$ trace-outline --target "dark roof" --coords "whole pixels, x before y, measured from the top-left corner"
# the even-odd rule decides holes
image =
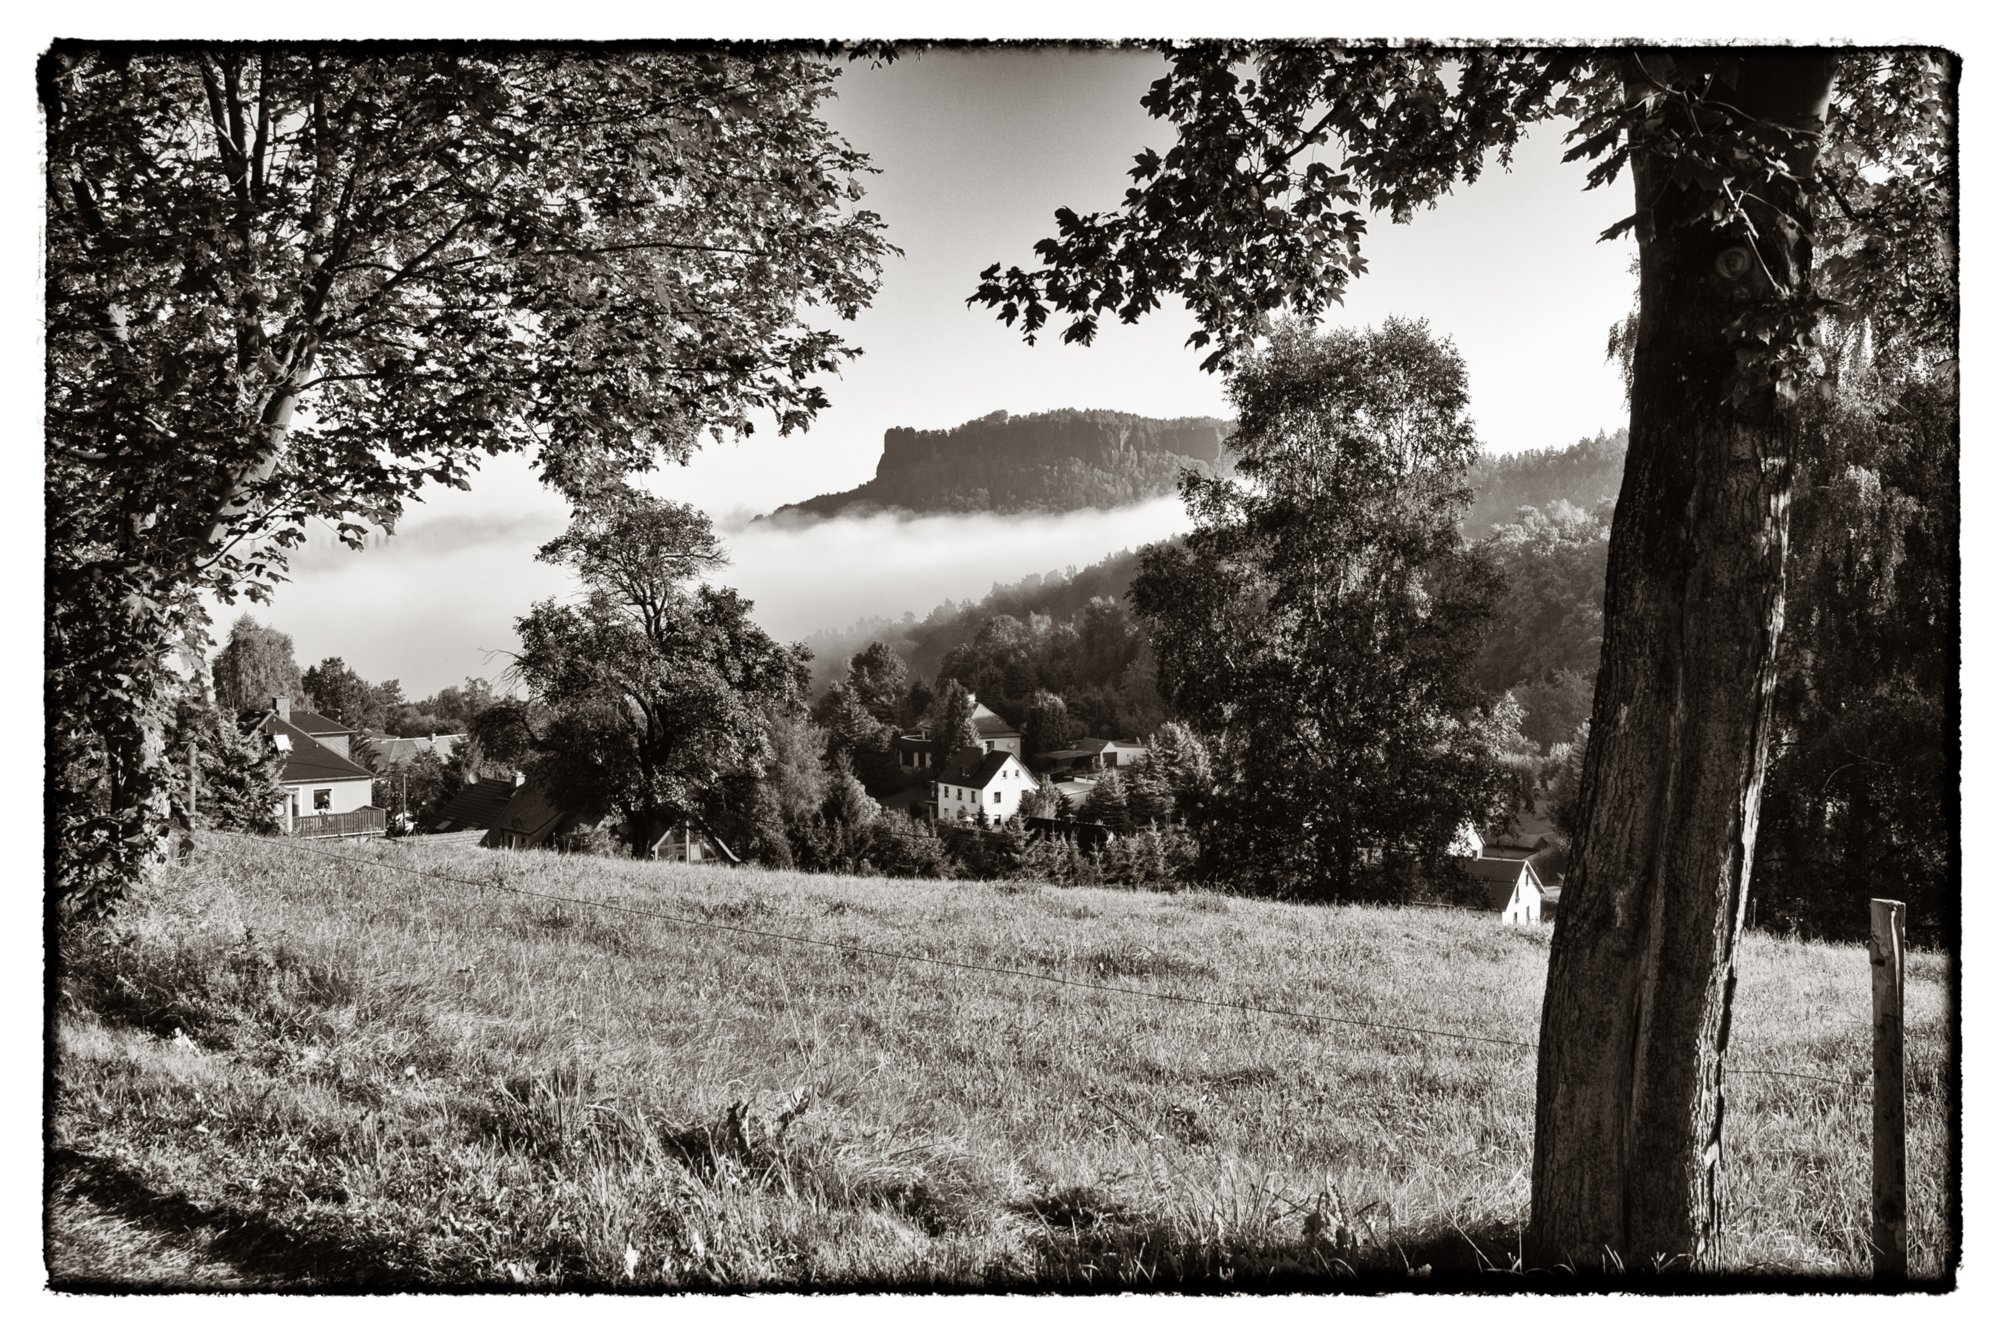
[[[271,712],[266,717],[260,729],[267,735],[287,737],[290,746],[284,757],[280,778],[282,783],[290,784],[375,778],[372,772],[316,740],[305,730]]]
[[[427,829],[434,832],[443,832],[490,828],[499,821],[518,788],[510,779],[474,781],[463,786],[431,820]]]
[[[329,735],[352,734],[358,731],[335,720],[315,712],[293,706],[287,717],[290,723],[311,735]]]
[[[1517,882],[1525,869],[1532,881],[1539,886],[1539,879],[1534,876],[1533,868],[1526,858],[1497,858],[1483,857],[1457,860],[1463,870],[1477,881],[1504,881],[1510,884]]]
[[[581,826],[595,824],[605,815],[601,809],[567,812],[557,806],[544,786],[531,781],[518,789],[507,804],[502,814],[480,842],[483,847],[499,847],[503,836],[516,835],[524,837],[529,847],[540,847],[556,836]]]
[[[1482,857],[1457,860],[1462,870],[1470,877],[1484,887],[1489,907],[1503,910],[1512,898],[1524,874],[1531,886],[1540,889],[1540,883],[1535,875],[1533,866],[1525,859],[1505,859]]]
[[[1005,751],[983,752],[968,747],[954,754],[952,760],[937,778],[939,783],[984,789],[1014,755]]]

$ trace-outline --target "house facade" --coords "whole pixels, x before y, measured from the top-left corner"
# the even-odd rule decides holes
[[[983,815],[991,823],[1017,815],[1025,797],[1036,788],[1036,780],[1013,752],[964,748],[940,769],[934,789],[933,806],[939,823],[975,822]]]
[[[281,754],[279,823],[288,834],[310,837],[347,836],[377,836],[387,833],[386,813],[372,805],[374,773],[352,760],[348,751],[353,730],[312,712],[293,708],[288,697],[275,697],[259,728]]]

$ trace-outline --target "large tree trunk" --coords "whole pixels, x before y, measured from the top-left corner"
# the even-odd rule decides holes
[[[1761,243],[1744,271],[1739,238],[1702,225],[1716,194],[1676,183],[1642,138],[1632,157],[1640,217],[1640,314],[1633,370],[1630,447],[1611,538],[1602,655],[1580,795],[1579,834],[1552,945],[1540,1050],[1530,1248],[1538,1260],[1595,1268],[1611,1257],[1627,1268],[1713,1260],[1716,1253],[1724,1101],[1722,1080],[1736,952],[1747,898],[1783,609],[1792,430],[1769,388],[1731,405],[1740,367],[1726,325],[1750,303],[1775,297],[1764,271],[1795,285],[1811,257],[1804,236],[1767,211],[1754,214]],[[1744,56],[1735,92],[1716,93],[1752,116],[1807,127],[1824,114],[1833,77],[1829,56]],[[1805,178],[1815,149],[1808,142],[1794,153],[1793,172]]]

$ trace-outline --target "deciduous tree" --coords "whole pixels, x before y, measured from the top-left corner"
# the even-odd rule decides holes
[[[698,511],[620,488],[577,515],[566,534],[542,548],[540,558],[578,570],[587,591],[580,604],[543,601],[516,624],[523,645],[512,669],[547,717],[534,732],[533,771],[560,805],[577,810],[608,806],[622,813],[636,853],[642,853],[676,820],[698,814],[725,778],[760,770],[771,754],[766,735],[771,715],[802,713],[807,673],[802,648],[782,647],[749,620],[750,604],[728,588],[685,584],[697,565],[686,557],[708,528]]]
[[[162,661],[196,615],[198,593],[263,595],[314,518],[358,543],[369,525],[389,526],[421,484],[465,485],[482,454],[529,450],[544,477],[574,497],[621,473],[689,455],[704,432],[747,434],[758,415],[803,428],[826,403],[818,379],[854,353],[828,325],[871,299],[884,252],[880,219],[857,205],[866,163],[818,118],[836,73],[824,57],[801,49],[347,48],[326,45],[148,46],[61,42],[38,66],[46,128],[48,723],[52,750],[74,755],[51,785],[55,888],[72,906],[103,907],[157,854],[165,812],[161,744],[173,683]]]
[[[291,636],[261,625],[247,613],[236,619],[229,638],[213,663],[213,683],[217,706],[227,713],[271,707],[275,697],[285,696],[303,707],[306,693],[303,676],[295,660]]]
[[[1478,450],[1466,409],[1463,364],[1420,323],[1391,320],[1377,331],[1313,334],[1295,326],[1279,330],[1269,350],[1239,362],[1229,387],[1239,423],[1231,441],[1237,479],[1190,479],[1185,490],[1195,528],[1181,545],[1148,550],[1133,588],[1134,604],[1153,625],[1162,687],[1178,714],[1231,737],[1227,796],[1203,836],[1264,890],[1312,898],[1352,898],[1363,857],[1403,851],[1436,860],[1460,824],[1492,816],[1499,777],[1475,730],[1480,698],[1467,669],[1491,601],[1491,573],[1465,546],[1456,526],[1469,499],[1463,473]]]
[[[1723,1150],[1721,1085],[1735,958],[1750,877],[1785,602],[1783,570],[1799,388],[1824,372],[1812,345],[1818,322],[1842,305],[1894,330],[1955,327],[1953,111],[1957,62],[1940,52],[1401,49],[1208,42],[1175,49],[1144,105],[1175,129],[1171,149],[1139,153],[1123,205],[1106,213],[1057,212],[1058,234],[1037,245],[1038,268],[988,268],[974,297],[1034,335],[1059,313],[1065,340],[1089,342],[1104,315],[1136,320],[1172,294],[1186,303],[1218,369],[1249,350],[1277,310],[1317,318],[1359,270],[1367,207],[1400,220],[1509,155],[1536,121],[1569,120],[1592,186],[1631,170],[1639,251],[1639,310],[1632,358],[1630,447],[1611,540],[1602,656],[1580,798],[1580,832],[1555,933],[1542,1028],[1530,1246],[1535,1259],[1704,1260],[1716,1250]]]

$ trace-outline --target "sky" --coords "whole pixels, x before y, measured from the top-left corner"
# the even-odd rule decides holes
[[[1003,535],[996,523],[868,521],[786,531],[745,524],[755,514],[869,479],[889,427],[946,428],[1000,408],[1017,415],[1066,407],[1119,409],[1153,416],[1228,415],[1225,386],[1184,343],[1194,323],[1175,305],[1134,326],[1111,324],[1088,349],[1049,337],[1031,348],[987,311],[964,303],[989,262],[1027,263],[1058,207],[1107,208],[1120,199],[1134,153],[1172,141],[1138,102],[1165,62],[1150,51],[1048,46],[934,51],[843,70],[825,118],[873,161],[867,201],[903,254],[888,261],[874,305],[843,330],[864,354],[825,384],[832,404],[808,432],[714,445],[644,482],[658,494],[703,506],[726,534],[735,561],[722,578],[756,602],[760,624],[786,640],[874,615],[925,614],[943,598],[977,598],[998,582],[1096,558],[1185,528],[1176,503],[1037,522]],[[1497,169],[1404,227],[1375,218],[1363,247],[1369,266],[1328,324],[1371,325],[1390,315],[1423,317],[1465,357],[1480,437],[1496,451],[1561,445],[1624,423],[1622,387],[1603,353],[1606,331],[1632,304],[1630,241],[1596,243],[1597,234],[1631,209],[1628,186],[1584,193],[1581,167],[1563,164],[1559,129],[1530,136],[1507,173]],[[535,600],[572,590],[563,573],[534,562],[534,549],[561,530],[567,509],[536,482],[524,457],[488,460],[469,491],[428,491],[412,504],[394,537],[355,554],[318,528],[271,604],[247,610],[291,637],[301,666],[337,655],[369,680],[400,678],[407,696],[422,696],[471,674],[498,680],[515,641],[511,625]],[[240,609],[216,606],[218,638]]]

